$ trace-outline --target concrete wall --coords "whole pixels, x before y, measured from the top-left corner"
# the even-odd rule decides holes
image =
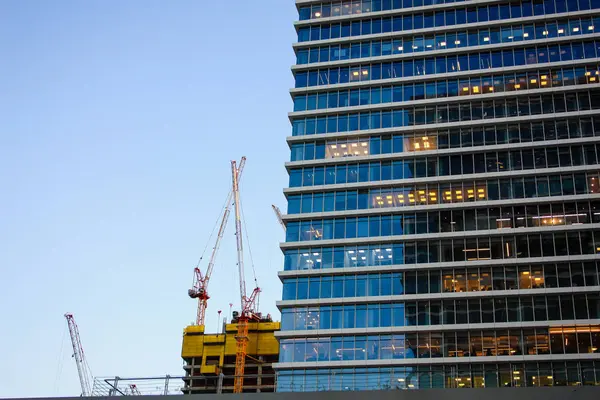
[[[229,394],[215,395],[209,394],[180,396],[176,395],[168,396],[152,396],[153,399],[162,400],[270,400],[363,400],[370,397],[374,397],[378,400],[484,400],[600,400],[600,386],[582,387],[555,387],[533,388],[499,388],[477,389],[440,389],[393,391],[334,392],[296,393],[275,393]],[[37,400],[97,400],[102,398],[98,397],[83,398],[79,396],[70,398],[41,398]],[[115,397],[110,400],[117,400],[123,397]]]

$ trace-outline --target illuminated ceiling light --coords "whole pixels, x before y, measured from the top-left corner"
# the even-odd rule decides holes
[[[403,51],[403,46],[398,46],[398,51]]]
[[[585,76],[590,76],[591,74],[591,72],[587,71],[586,73],[585,71]]]
[[[342,144],[341,146],[342,148],[346,148],[348,146],[346,144]]]
[[[537,81],[536,79],[532,79],[531,78],[530,83],[534,84],[538,82]]]
[[[352,147],[358,147],[358,144],[356,143],[352,143]]]
[[[483,40],[485,42],[489,42],[490,38],[488,37],[484,37]]]
[[[430,45],[426,45],[426,48],[432,48],[433,46],[429,44]]]
[[[509,41],[510,40],[514,39],[514,36],[508,36]]]
[[[522,35],[526,38],[529,37],[529,33],[525,32],[527,33],[525,33]]]
[[[367,145],[367,143],[366,142],[362,142],[361,145],[362,147],[366,147]]]
[[[475,93],[479,93],[479,88],[478,86],[474,86],[473,88],[473,92]]]
[[[456,40],[454,43],[456,45],[458,45],[462,42],[460,40]]]
[[[412,48],[414,49],[418,49],[418,46],[413,45]]]
[[[546,30],[541,33],[544,35],[548,35],[548,30],[547,32]]]
[[[594,26],[592,25],[591,24],[588,28],[588,30],[591,30],[589,31],[594,30]]]
[[[321,18],[321,13],[319,12],[315,12],[315,17],[319,18],[320,16]]]
[[[337,147],[337,145],[331,145],[332,150],[333,149],[336,149]]]
[[[446,42],[444,41],[445,42],[440,42],[439,46],[440,45],[442,47],[446,46]]]
[[[490,86],[489,89],[490,92],[494,91],[494,88]]]
[[[560,34],[564,33],[564,29],[560,28],[562,29],[558,29],[558,33]]]
[[[588,79],[592,82],[596,81],[596,77],[591,77]]]
[[[368,154],[368,150],[367,152],[365,149],[364,154]]]
[[[547,79],[547,75],[542,75],[541,78],[543,80]]]
[[[359,72],[358,71],[354,71],[353,73],[353,77],[354,76],[358,77],[359,76]]]
[[[578,27],[574,27],[573,30],[573,32],[579,32],[580,28]]]
[[[368,76],[368,70],[364,70],[363,69],[362,74],[366,76],[367,74]]]
[[[463,91],[467,92],[469,89],[468,87],[463,87]]]
[[[542,81],[541,84],[542,85],[544,86],[547,85],[547,81]]]
[[[519,84],[515,84],[514,87],[516,89],[520,89],[521,85]]]

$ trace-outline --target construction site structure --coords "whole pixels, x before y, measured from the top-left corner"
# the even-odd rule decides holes
[[[225,324],[223,333],[217,334],[205,334],[203,326],[192,325],[184,329],[182,352],[182,357],[185,363],[184,368],[185,374],[182,392],[186,394],[217,393],[235,393],[236,362],[238,351],[238,341],[239,321],[234,320],[233,323]],[[243,392],[275,392],[275,372],[271,365],[278,361],[279,345],[274,335],[280,328],[280,322],[272,322],[268,316],[256,322],[244,322],[247,329],[246,338]]]
[[[239,184],[246,158],[242,157],[239,165],[235,160],[231,161],[231,169],[232,185],[222,218],[215,246],[206,272],[203,276],[198,266],[195,270],[194,287],[187,293],[193,298],[199,300],[196,324],[185,329],[183,343],[182,356],[186,364],[184,368],[186,372],[185,385],[183,392],[187,394],[231,392],[235,393],[250,392],[271,392],[275,390],[275,374],[270,364],[278,361],[279,345],[273,333],[281,328],[279,323],[273,323],[269,314],[265,318],[258,310],[258,300],[261,290],[258,286],[251,256],[250,259],[256,287],[247,296],[244,266],[244,252],[242,222],[243,213],[241,208]],[[215,259],[232,205],[234,209],[238,275],[239,275],[240,309],[232,312],[232,323],[225,325],[223,334],[205,334],[205,315],[208,297],[207,290]]]

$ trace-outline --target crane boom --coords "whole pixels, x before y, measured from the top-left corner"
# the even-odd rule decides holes
[[[283,223],[283,219],[281,211],[276,205],[272,205],[273,210],[276,215],[278,221],[283,228],[284,232],[286,231],[286,227],[284,221]]]
[[[243,249],[241,215],[240,210],[239,179],[239,170],[235,161],[231,161],[232,177],[232,191],[233,191],[236,228],[237,258],[238,263],[241,307],[241,311],[238,315],[237,320],[236,351],[236,358],[234,382],[234,393],[241,393],[243,390],[243,383],[248,341],[248,321],[251,319],[259,319],[260,315],[255,310],[261,288],[256,287],[248,298],[246,295],[246,287],[244,271]],[[240,162],[240,167],[245,164],[246,158],[243,156]]]
[[[239,169],[235,160],[231,160],[232,180],[232,190],[234,199],[236,236],[238,266],[240,290],[241,304],[243,309],[246,294],[245,277],[244,273],[243,246],[240,209],[239,198]],[[245,162],[245,157],[242,157],[240,164],[240,168]]]
[[[81,395],[85,397],[91,396],[90,373],[85,358],[77,325],[72,314],[66,312],[65,317],[67,321],[72,344],[73,350],[73,357],[75,358],[81,387]]]
[[[194,283],[192,289],[188,290],[188,295],[192,298],[198,298],[198,304],[196,321],[196,325],[204,325],[207,305],[207,301],[210,297],[208,294],[208,284],[212,274],[216,260],[217,255],[224,232],[230,215],[233,195],[233,190],[228,196],[225,209],[223,215],[217,236],[205,274],[203,275],[199,267],[194,268]],[[244,164],[240,162],[240,166],[238,170],[238,179],[240,178],[243,170]]]

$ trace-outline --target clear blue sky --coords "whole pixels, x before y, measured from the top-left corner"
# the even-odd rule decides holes
[[[180,351],[183,328],[195,319],[195,303],[186,296],[192,281],[192,271],[208,239],[230,185],[229,159],[248,156],[242,192],[252,251],[263,295],[260,309],[277,315],[275,304],[282,290],[276,275],[283,258],[277,244],[285,237],[270,208],[273,202],[286,209],[282,190],[288,179],[283,164],[290,154],[284,138],[291,133],[287,116],[292,106],[288,91],[292,84],[292,75],[295,8],[292,0],[241,1],[165,0],[1,0],[0,11],[0,397],[22,396],[79,395],[79,382],[66,335],[63,352],[59,355],[66,324],[62,314],[73,311],[94,376],[141,376],[182,373]],[[210,290],[208,330],[217,330],[217,309],[228,311],[230,301],[239,305],[233,226],[230,221]],[[247,277],[251,282],[251,267],[247,261]],[[60,360],[63,364],[62,373],[56,374]]]

